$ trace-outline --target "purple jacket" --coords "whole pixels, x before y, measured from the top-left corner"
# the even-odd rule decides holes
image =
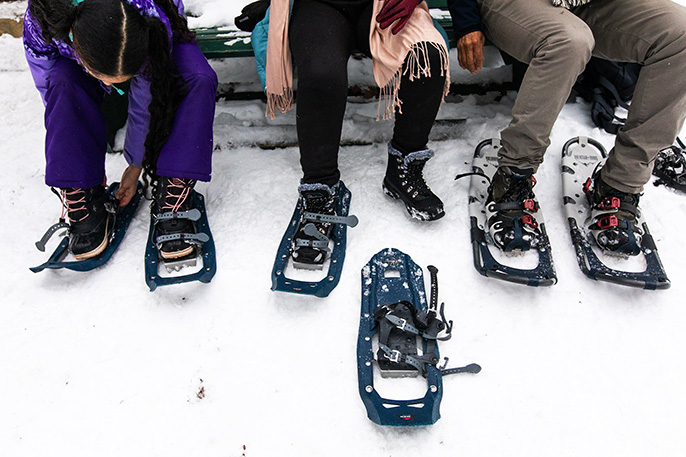
[[[47,81],[56,61],[60,56],[80,63],[78,57],[74,51],[66,42],[59,40],[53,40],[47,43],[42,37],[40,27],[27,8],[24,20],[23,33],[23,40],[27,61],[36,86],[44,102],[47,88]],[[124,150],[124,155],[129,163],[140,167],[145,151],[144,142],[148,132],[150,115],[148,109],[151,100],[150,87],[150,82],[142,75],[143,71],[139,71],[132,79],[129,94],[128,120]],[[169,34],[170,42],[172,42],[172,33],[169,19],[153,0],[124,0],[138,10],[143,16],[159,18],[165,25]],[[173,0],[181,14],[185,14],[182,0]],[[109,93],[110,88],[103,85]]]

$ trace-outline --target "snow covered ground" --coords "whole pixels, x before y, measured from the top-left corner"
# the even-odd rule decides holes
[[[566,139],[583,133],[610,147],[614,138],[592,127],[586,103],[567,104],[556,124],[547,158],[538,175],[537,194],[544,208],[559,281],[553,288],[529,288],[482,277],[473,269],[467,214],[468,179],[453,181],[455,174],[466,171],[474,146],[483,138],[495,135],[508,123],[512,97],[484,105],[468,96],[469,118],[448,140],[431,142],[438,155],[427,166],[427,180],[446,203],[446,217],[427,225],[410,220],[401,205],[384,197],[380,185],[385,168],[385,144],[343,147],[339,158],[344,181],[353,193],[352,212],[360,218],[359,226],[348,231],[348,249],[342,279],[331,295],[324,299],[270,292],[270,273],[275,252],[295,203],[300,173],[297,148],[266,150],[246,145],[250,129],[234,132],[221,121],[264,109],[260,102],[218,102],[213,182],[197,186],[207,197],[208,212],[217,247],[218,272],[211,284],[185,284],[148,291],[143,278],[143,256],[149,218],[147,208],[141,207],[117,253],[105,267],[86,274],[67,271],[29,272],[46,258],[33,244],[59,215],[59,203],[44,184],[43,109],[25,63],[20,39],[0,35],[0,153],[3,158],[0,238],[5,260],[0,265],[4,299],[0,307],[0,450],[2,456],[202,456],[206,457],[327,456],[612,456],[686,456],[686,368],[683,362],[686,333],[683,226],[686,221],[686,196],[648,184],[642,203],[673,286],[668,291],[644,291],[590,281],[578,270],[561,204],[560,151]],[[441,297],[455,326],[454,337],[440,347],[453,366],[476,362],[484,368],[480,374],[445,377],[441,419],[431,427],[406,430],[382,428],[369,421],[357,391],[356,348],[360,302],[360,270],[374,253],[391,246],[410,254],[420,266],[438,266]],[[107,166],[110,180],[118,180],[126,164],[120,155],[110,155]],[[228,18],[241,10],[230,1]],[[351,116],[348,127],[354,132],[357,121]]]

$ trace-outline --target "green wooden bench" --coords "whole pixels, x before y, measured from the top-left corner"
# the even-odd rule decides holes
[[[215,28],[199,28],[195,29],[199,45],[206,57],[211,58],[252,57],[253,52],[250,40],[250,33],[227,27],[217,27]],[[441,17],[436,19],[447,32],[450,42],[451,47],[455,46],[455,41],[451,19],[447,9],[447,0],[428,0],[429,8],[441,10],[445,13]],[[247,4],[250,0],[245,0]]]

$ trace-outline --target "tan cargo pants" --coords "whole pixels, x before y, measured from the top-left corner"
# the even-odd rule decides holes
[[[602,178],[608,184],[623,192],[639,193],[650,178],[655,157],[660,150],[671,145],[682,128],[686,114],[686,8],[668,0],[597,0],[569,11],[552,5],[550,0],[478,0],[486,35],[499,48],[521,61],[529,64],[513,108],[511,124],[501,133],[503,147],[500,158],[500,165],[538,168],[550,143],[550,132],[577,78],[592,55],[609,60],[643,64],[625,126],[620,129],[614,147],[602,172]]]

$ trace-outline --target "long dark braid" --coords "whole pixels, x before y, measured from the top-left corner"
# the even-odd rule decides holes
[[[120,0],[87,0],[75,7],[69,0],[31,0],[30,11],[41,27],[43,37],[48,41],[55,39],[71,43],[69,31],[73,30],[74,41],[72,45],[89,71],[106,76],[134,76],[146,62],[145,76],[150,79],[151,102],[149,106],[150,118],[149,131],[144,143],[145,149],[143,164],[145,185],[157,185],[156,165],[159,155],[171,132],[176,111],[185,94],[184,82],[172,60],[168,32],[162,21],[154,17],[145,18],[132,5]],[[193,42],[195,34],[189,30],[186,18],[179,14],[177,7],[171,0],[154,0],[170,20],[174,38]],[[114,28],[112,24],[122,24]]]

